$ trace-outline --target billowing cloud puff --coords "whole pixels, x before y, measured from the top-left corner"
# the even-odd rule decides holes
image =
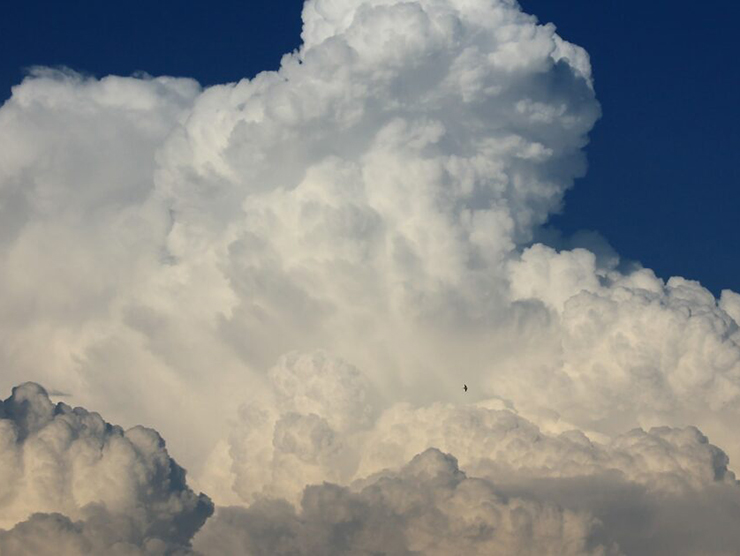
[[[548,446],[529,445],[529,454],[540,462],[520,462],[520,472],[491,464],[480,467],[481,476],[459,471],[456,460],[433,449],[427,450],[397,471],[387,471],[348,488],[326,483],[305,488],[298,510],[284,500],[260,500],[247,507],[222,507],[195,538],[194,547],[207,554],[453,554],[683,554],[732,554],[740,542],[736,527],[740,487],[723,465],[723,454],[694,429],[649,431],[635,431],[619,439],[603,461],[579,462],[578,448],[560,449],[560,454],[571,461],[559,464]],[[529,472],[547,456],[556,469],[544,474]],[[625,473],[608,469],[611,465],[634,469]],[[513,451],[522,450],[515,442],[503,443]],[[554,443],[552,439],[542,438],[542,444]],[[573,444],[587,444],[582,438]],[[560,474],[566,466],[568,475]]]
[[[464,554],[507,553],[602,553],[657,554],[669,547],[672,554],[727,554],[740,543],[732,522],[740,517],[740,484],[728,467],[728,456],[695,427],[634,429],[599,443],[577,430],[549,434],[498,401],[474,405],[435,404],[417,409],[405,403],[388,408],[371,424],[341,431],[331,428],[317,405],[311,404],[312,413],[262,413],[254,403],[244,407],[232,433],[232,444],[215,463],[217,472],[228,466],[230,474],[217,476],[211,484],[231,484],[239,497],[227,500],[247,507],[223,508],[196,538],[196,547],[207,553],[299,554],[328,553],[446,554],[457,548]],[[428,465],[436,469],[440,461],[452,462],[437,451],[424,452],[429,445],[457,455],[470,480],[436,498],[435,483],[406,480]],[[285,366],[314,364],[314,378],[327,374],[321,368],[344,369],[352,377],[358,372],[342,362],[331,363],[324,354],[311,354],[280,361],[279,372],[292,374]],[[303,487],[319,477],[347,484]],[[535,538],[544,530],[553,544],[545,548]],[[520,514],[527,526],[506,529]],[[397,499],[386,493],[387,484],[398,486]],[[455,462],[446,472],[462,477]],[[468,487],[486,500],[470,498]],[[496,508],[492,514],[481,515],[481,508]],[[433,530],[419,526],[433,522]],[[343,399],[341,389],[333,393]],[[443,482],[446,489],[455,482]]]
[[[357,492],[335,485],[310,486],[304,491],[299,514],[292,506],[280,501],[260,501],[248,509],[223,508],[196,539],[196,547],[204,553],[216,555],[243,554],[287,555],[340,554],[444,555],[449,554],[536,554],[601,555],[618,553],[613,546],[601,544],[599,523],[587,514],[568,511],[555,506],[500,495],[489,481],[467,478],[452,457],[431,448],[419,455],[397,472],[383,477]]]
[[[523,367],[519,379],[500,381],[495,388],[502,395],[517,398],[522,407],[551,407],[564,419],[585,429],[611,434],[636,426],[653,426],[668,423],[697,425],[738,455],[734,424],[740,416],[740,331],[737,323],[736,294],[727,290],[719,301],[698,283],[675,277],[664,283],[646,268],[624,275],[611,268],[597,268],[594,255],[584,250],[558,252],[537,244],[510,265],[515,300],[544,305],[557,324],[556,331],[558,342],[538,366]],[[527,398],[517,395],[522,380],[547,386],[532,390]]]
[[[124,423],[155,422],[187,460],[198,467],[227,418],[250,393],[264,386],[265,373],[284,353],[324,348],[365,369],[378,391],[389,399],[425,402],[447,396],[461,362],[472,379],[491,374],[505,357],[499,343],[515,348],[507,329],[531,318],[510,307],[507,261],[526,245],[586,165],[582,149],[598,113],[586,52],[558,38],[552,25],[540,25],[511,2],[426,2],[308,2],[304,12],[306,44],[285,58],[279,71],[202,91],[190,80],[109,78],[98,81],[67,73],[36,70],[0,110],[0,149],[9,160],[0,175],[4,228],[0,266],[4,342],[1,351],[6,389],[28,378],[73,394],[80,405],[109,408],[111,418]],[[180,415],[192,416],[189,442],[179,439]],[[177,418],[168,408],[185,405]]]
[[[0,496],[0,526],[12,530],[0,533],[0,554],[99,554],[103,552],[121,554],[163,554],[188,549],[191,538],[212,512],[213,506],[206,495],[197,495],[186,486],[184,470],[168,455],[161,437],[151,429],[135,427],[126,431],[105,421],[97,414],[61,403],[53,404],[44,389],[31,382],[13,389],[12,395],[0,404],[0,475],[3,479]]]
[[[458,454],[466,469],[490,468],[506,473],[524,474],[535,477],[566,477],[615,472],[627,480],[663,490],[678,491],[692,487],[697,488],[720,481],[735,484],[734,474],[727,469],[728,459],[723,451],[707,442],[707,438],[694,428],[676,429],[665,427],[652,429],[647,432],[637,429],[615,437],[606,446],[590,441],[582,432],[575,430],[549,436],[532,423],[507,410],[435,405],[415,410],[405,406],[397,406],[386,412],[364,445],[361,476],[386,467],[395,467],[419,451],[420,446],[434,446]]]
[[[585,172],[584,144],[599,114],[587,53],[521,11],[514,0],[309,0],[304,7],[303,47],[284,57],[279,71],[203,90],[191,80],[167,78],[86,78],[68,71],[34,70],[0,111],[0,388],[33,380],[69,394],[76,405],[102,408],[115,423],[154,425],[214,500],[249,508],[224,511],[210,530],[232,531],[217,546],[289,553],[297,539],[313,538],[331,554],[326,535],[341,530],[360,552],[371,547],[381,519],[394,514],[399,522],[388,529],[388,552],[419,551],[426,531],[391,499],[393,479],[410,492],[427,488],[414,469],[438,464],[450,483],[430,490],[426,518],[433,520],[441,499],[455,499],[460,515],[448,514],[441,530],[473,552],[494,546],[523,551],[540,549],[545,535],[564,553],[609,553],[616,543],[629,554],[647,553],[701,521],[692,504],[708,515],[734,516],[737,488],[727,457],[740,458],[735,424],[740,416],[740,295],[725,291],[718,300],[698,284],[681,278],[660,279],[647,269],[626,265],[586,234],[567,241],[568,251],[533,242],[576,178]],[[81,551],[129,550],[187,549],[187,541],[207,513],[151,429],[109,427],[93,414],[50,403],[42,391],[23,385],[6,405],[1,499],[5,546],[20,546],[47,534]],[[671,548],[719,553],[733,539],[718,516],[704,534]],[[333,496],[341,508],[363,508],[350,532],[340,517],[316,513]],[[620,516],[642,511],[661,526],[651,542],[648,528]],[[472,540],[458,519],[477,514],[483,535]],[[430,446],[454,455],[470,480]],[[466,498],[470,481],[481,486],[481,498]],[[587,485],[597,485],[605,496],[589,498]],[[594,542],[599,520],[608,534]],[[517,534],[533,530],[531,547]]]
[[[306,484],[326,480],[345,482],[354,475],[360,450],[358,432],[368,429],[374,422],[374,392],[367,379],[353,366],[324,352],[314,352],[307,354],[292,353],[282,358],[268,374],[272,388],[241,407],[228,442],[221,445],[212,456],[200,486],[224,500],[233,500],[230,492],[238,494],[242,501],[252,501],[257,496],[271,495],[297,499]]]
[[[408,461],[438,456],[417,456],[431,446],[456,455],[467,475],[505,502],[510,496],[544,510],[533,519],[549,523],[544,514],[577,520],[579,533],[563,544],[554,543],[552,553],[596,553],[597,548],[629,554],[657,554],[669,546],[671,554],[724,554],[740,542],[731,523],[740,517],[740,486],[729,466],[729,457],[695,427],[636,429],[611,436],[591,433],[604,441],[596,442],[577,429],[552,432],[565,424],[544,421],[552,430],[546,430],[513,411],[501,399],[466,405],[441,403],[418,407],[400,403],[381,411],[361,411],[368,396],[358,369],[320,352],[284,357],[269,374],[275,391],[294,393],[284,400],[298,400],[297,404],[256,400],[244,405],[227,444],[217,450],[209,468],[208,489],[225,502],[249,506],[223,509],[196,539],[196,546],[207,553],[301,554],[342,552],[403,554],[412,553],[435,554],[433,546],[441,546],[440,554],[451,549],[441,539],[454,538],[464,553],[545,551],[539,544],[523,545],[523,530],[507,533],[511,546],[480,531],[502,527],[489,523],[473,535],[437,516],[435,534],[407,523],[403,511],[415,516],[421,506],[436,513],[441,500],[465,523],[471,524],[465,513],[490,504],[464,499],[470,504],[455,505],[449,496],[404,509],[370,504],[367,499],[386,480],[395,480],[416,465],[404,468]],[[433,486],[418,482],[407,485],[404,500],[422,498]],[[333,514],[328,505],[316,507],[312,502],[320,493],[328,497],[333,505],[352,508]],[[352,415],[373,416],[344,427]],[[349,486],[317,486],[325,479]],[[419,548],[419,534],[430,543]]]
[[[219,496],[232,490],[239,498],[226,495],[221,500],[250,502],[265,496],[278,496],[298,501],[306,484],[328,480],[347,483],[389,468],[397,468],[430,446],[455,454],[465,468],[478,473],[483,468],[544,478],[616,473],[628,480],[651,488],[677,492],[719,482],[735,483],[734,474],[728,470],[728,456],[694,427],[638,429],[611,436],[591,432],[603,442],[595,442],[579,430],[540,415],[544,429],[507,407],[505,402],[494,400],[468,405],[436,403],[418,408],[402,402],[380,412],[369,403],[373,396],[367,381],[358,369],[323,352],[287,355],[268,373],[273,389],[262,392],[260,398],[244,404],[233,424],[229,441],[216,450],[206,470],[203,488]]]
[[[174,546],[158,538],[137,539],[135,534],[131,536],[131,527],[127,520],[109,516],[104,510],[96,509],[83,521],[73,522],[68,517],[58,513],[46,514],[42,513],[34,514],[26,521],[19,523],[10,531],[0,530],[0,548],[5,556],[25,556],[48,555],[73,556],[105,554],[115,556],[148,556],[173,554],[180,556],[195,554],[189,547]]]

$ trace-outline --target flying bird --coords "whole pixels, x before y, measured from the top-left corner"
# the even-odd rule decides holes
[[[463,388],[464,392],[467,392],[468,388],[466,384],[464,384]]]

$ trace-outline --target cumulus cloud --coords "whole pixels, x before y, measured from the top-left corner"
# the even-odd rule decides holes
[[[0,527],[11,529],[0,533],[0,554],[98,554],[102,552],[120,554],[166,554],[188,551],[191,538],[214,510],[208,496],[195,494],[186,484],[185,471],[168,454],[162,439],[155,431],[140,426],[126,430],[106,422],[97,414],[61,403],[53,404],[43,388],[33,383],[27,383],[13,389],[12,395],[0,404],[0,475],[3,479],[0,497]]]
[[[76,550],[101,551],[101,542],[153,553],[172,542],[183,549],[205,514],[156,434],[135,424],[155,425],[201,487],[219,503],[245,506],[219,513],[206,542],[229,530],[218,546],[276,553],[305,550],[309,536],[331,553],[328,539],[338,528],[367,552],[388,515],[399,518],[388,530],[389,553],[422,550],[424,534],[405,509],[369,493],[390,491],[391,478],[410,490],[427,488],[412,470],[438,464],[451,482],[425,499],[430,521],[442,498],[457,500],[460,516],[446,514],[444,530],[474,553],[492,546],[531,550],[548,534],[560,551],[650,553],[648,528],[628,527],[626,513],[641,507],[672,536],[668,523],[704,523],[689,507],[733,508],[737,489],[727,456],[740,458],[735,424],[740,416],[740,296],[727,290],[718,300],[699,284],[676,276],[664,281],[647,268],[625,268],[607,244],[594,235],[561,239],[541,228],[586,167],[583,149],[599,113],[587,54],[508,0],[309,0],[303,9],[303,46],[284,57],[279,71],[203,90],[193,80],[168,78],[87,78],[68,71],[34,69],[0,111],[0,388],[34,379],[79,406],[104,408],[107,418],[131,428],[124,432],[81,410],[51,404],[43,392],[26,385],[15,392],[33,412],[2,414],[9,427],[2,457],[4,541],[8,547],[55,535]],[[469,481],[485,486],[472,505],[485,506],[476,523],[506,535],[469,539],[460,527]],[[146,529],[175,521],[168,469],[178,477],[179,510],[200,516],[174,536]],[[363,508],[350,532],[339,518],[315,513],[332,496],[342,507]],[[695,537],[710,553],[730,538],[716,519],[712,535]],[[527,547],[514,517],[521,514],[537,534]],[[76,466],[85,464],[98,484],[74,479]],[[588,485],[602,485],[604,504],[587,496]],[[453,454],[469,479],[445,458],[429,447]],[[90,456],[110,445],[111,459]],[[120,481],[104,484],[112,470]]]
[[[466,361],[472,377],[491,373],[499,340],[518,317],[510,309],[506,261],[528,242],[585,166],[582,148],[598,113],[585,51],[558,38],[552,25],[540,25],[511,2],[422,2],[307,3],[305,10],[305,46],[284,58],[280,71],[202,91],[192,81],[179,79],[88,78],[40,69],[19,85],[0,111],[0,144],[5,158],[0,183],[4,221],[2,269],[5,388],[29,378],[74,395],[74,403],[107,408],[115,421],[156,423],[187,460],[198,467],[214,436],[248,393],[263,386],[266,372],[285,352],[324,348],[365,369],[383,396],[427,402],[447,395],[463,353],[475,350],[480,361]],[[168,408],[185,404],[194,441],[179,440],[180,422]]]
[[[527,432],[511,434],[519,439],[502,439],[500,452],[488,451],[492,458],[471,475],[460,470],[455,459],[434,449],[425,450],[397,471],[385,471],[348,488],[327,483],[306,487],[297,510],[285,500],[261,499],[248,507],[222,507],[195,538],[194,547],[207,554],[493,554],[730,554],[737,548],[740,538],[732,524],[737,520],[740,486],[726,467],[726,456],[695,429],[657,429],[627,433],[607,447],[594,447],[578,432],[559,438],[523,438],[539,432],[530,424],[519,423]]]
[[[729,466],[729,457],[695,427],[657,427],[623,432],[595,441],[578,429],[555,432],[563,423],[545,430],[497,400],[465,405],[440,403],[417,407],[404,403],[394,405],[350,427],[332,427],[329,422],[347,422],[336,414],[341,403],[331,403],[324,411],[318,401],[325,397],[323,388],[313,389],[315,383],[347,384],[346,390],[336,386],[331,394],[339,400],[368,399],[355,385],[362,382],[356,369],[341,361],[333,361],[324,353],[286,356],[271,373],[277,391],[289,382],[305,413],[294,405],[253,401],[244,405],[232,431],[230,444],[221,447],[210,464],[208,490],[225,502],[248,507],[223,508],[196,539],[196,546],[220,553],[334,553],[341,545],[311,545],[307,539],[335,538],[348,530],[353,533],[348,545],[359,553],[385,552],[391,554],[422,553],[449,553],[452,549],[440,539],[454,538],[463,554],[547,552],[538,543],[507,546],[501,538],[468,532],[457,538],[458,525],[448,529],[445,520],[422,548],[415,542],[418,532],[397,509],[381,507],[387,521],[377,524],[377,506],[359,503],[387,480],[395,480],[410,460],[440,457],[421,454],[430,446],[455,455],[469,478],[487,486],[504,500],[512,497],[548,507],[547,512],[579,516],[578,542],[551,545],[552,553],[602,553],[655,554],[670,546],[674,554],[725,554],[740,541],[730,523],[739,517],[740,486]],[[315,492],[331,492],[355,501],[354,512],[337,522],[316,521],[305,505]],[[461,507],[442,497],[461,520],[471,523],[465,513],[488,503],[470,501]],[[408,485],[407,497],[423,497],[432,485],[417,482]],[[511,534],[514,543],[523,542],[523,529]],[[284,377],[311,376],[307,384]],[[318,486],[323,479],[348,486]],[[387,536],[367,532],[375,526],[386,531]],[[362,415],[347,404],[346,415]],[[432,513],[439,502],[424,501]],[[495,530],[502,526],[489,523],[484,528]],[[416,515],[418,507],[402,509]]]
[[[526,250],[511,266],[516,281],[515,298],[527,301],[535,300],[547,306],[557,320],[559,344],[555,354],[559,360],[556,365],[546,363],[539,369],[530,368],[524,371],[530,381],[549,384],[547,388],[538,389],[522,404],[552,407],[563,418],[584,428],[612,434],[633,426],[652,426],[666,423],[699,425],[736,454],[736,442],[733,430],[740,406],[740,339],[737,322],[732,315],[734,294],[727,291],[719,301],[698,283],[676,277],[664,282],[647,269],[639,269],[626,276],[611,269],[596,269],[593,254],[583,250],[559,253],[539,245]]]
[[[454,458],[430,448],[395,473],[386,475],[357,492],[335,485],[310,486],[304,492],[298,514],[291,505],[277,501],[259,502],[247,509],[223,508],[198,537],[195,546],[207,554],[343,554],[442,555],[455,553],[468,554],[618,554],[614,546],[601,544],[599,523],[588,515],[522,499],[501,497],[489,481],[469,478],[460,470]]]

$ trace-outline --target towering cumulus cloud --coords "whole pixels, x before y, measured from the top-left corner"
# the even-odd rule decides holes
[[[53,545],[73,553],[331,554],[731,554],[739,550],[740,489],[731,468],[740,456],[740,295],[726,290],[718,300],[698,283],[675,277],[665,281],[647,269],[621,264],[614,252],[575,238],[569,251],[535,242],[542,226],[586,167],[583,148],[599,113],[587,53],[521,11],[515,0],[309,0],[303,9],[303,46],[283,59],[279,71],[203,90],[191,79],[90,77],[37,67],[0,110],[0,386],[6,391],[30,379],[129,428],[126,432],[79,408],[50,402],[42,388],[28,384],[16,389],[2,409],[0,553],[42,553]],[[218,504],[213,518],[207,498],[195,496],[157,434],[136,423],[157,427],[198,488]]]

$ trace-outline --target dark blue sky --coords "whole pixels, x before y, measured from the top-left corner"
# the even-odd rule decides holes
[[[740,6],[737,2],[688,2],[661,0],[520,0],[523,7],[544,21],[553,21],[563,37],[586,48],[591,55],[597,95],[604,113],[592,134],[589,149],[589,174],[567,194],[565,213],[553,219],[553,225],[569,232],[586,227],[600,231],[622,256],[638,260],[665,278],[674,274],[698,280],[716,293],[727,287],[740,292],[740,52],[737,28]]]
[[[556,24],[562,37],[585,47],[592,56],[598,97],[605,113],[591,136],[589,173],[567,196],[565,213],[552,219],[555,226],[567,232],[585,228],[602,232],[622,257],[638,260],[665,278],[674,274],[698,280],[716,293],[725,287],[740,291],[740,173],[738,165],[740,146],[740,68],[737,32],[740,4],[733,2],[688,3],[665,0],[519,0],[524,9]],[[136,71],[194,77],[206,85],[240,79],[266,69],[277,69],[281,55],[299,45],[301,0],[186,2],[172,0],[116,2],[81,0],[58,2],[27,0],[4,7],[0,24],[0,100],[9,97],[11,85],[20,82],[23,67],[36,64],[62,65],[99,76],[111,73],[127,75]]]

